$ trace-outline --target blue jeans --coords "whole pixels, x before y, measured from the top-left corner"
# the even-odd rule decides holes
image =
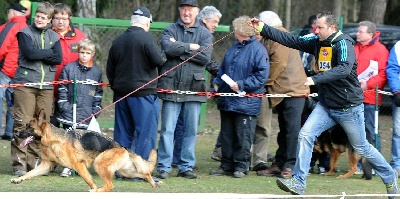
[[[392,109],[393,127],[392,144],[391,151],[391,155],[392,159],[390,163],[390,164],[394,169],[399,170],[400,168],[400,107],[396,107],[393,103],[392,105]]]
[[[182,113],[182,122],[184,130],[184,133],[181,145],[182,147],[180,157],[177,161],[177,165],[180,173],[187,171],[191,171],[195,163],[195,148],[197,131],[198,123],[201,107],[201,102],[179,102],[163,101],[161,116],[161,130],[159,142],[158,147],[158,157],[157,170],[158,172],[163,171],[169,172],[172,170],[171,165],[173,155],[174,141],[174,134],[179,115]]]
[[[381,141],[379,132],[379,130],[375,140],[375,105],[369,104],[364,104],[364,113],[365,121],[366,137],[370,144],[372,144],[380,153],[381,151]],[[375,143],[377,144],[375,147]],[[379,124],[378,127],[379,129]]]
[[[6,127],[4,135],[11,136],[12,136],[13,120],[13,119],[11,112],[10,107],[8,103],[11,96],[10,92],[9,94],[8,92],[8,96],[6,96],[6,90],[11,89],[9,92],[13,90],[12,88],[4,89],[6,88],[0,88],[0,117],[1,119],[2,118],[3,110],[3,98],[6,98],[7,104],[6,123]],[[2,72],[0,72],[0,84],[3,85],[9,84],[11,80],[9,77]],[[0,129],[2,126],[2,120],[0,119]]]
[[[5,93],[5,97],[7,104],[6,121],[5,131],[4,135],[10,136],[11,137],[13,133],[13,129],[14,121],[11,111],[11,107],[13,106],[13,92],[14,92],[13,88],[7,88]]]
[[[149,156],[151,150],[156,148],[158,128],[158,121],[160,106],[160,102],[158,96],[154,94],[155,95],[151,95],[140,97],[127,97],[125,98],[115,105],[115,117],[114,140],[122,146],[128,149],[132,149],[136,154],[140,155],[143,159],[148,160]],[[119,100],[121,96],[116,96],[114,100]]]
[[[175,130],[174,135],[174,143],[173,156],[173,160],[172,165],[178,165],[179,160],[182,149],[182,142],[184,134],[183,121],[182,114],[183,116],[182,111],[180,115],[179,115]]]
[[[364,105],[362,104],[358,106],[347,109],[329,109],[318,103],[310,115],[301,129],[299,134],[297,152],[297,160],[293,172],[293,178],[297,180],[301,184],[306,188],[306,179],[308,174],[313,147],[314,142],[317,136],[318,136],[324,131],[337,124],[340,124],[347,134],[350,143],[356,152],[361,156],[365,157],[377,174],[381,177],[382,181],[386,184],[392,183],[397,177],[392,169],[385,159],[376,148],[369,144],[366,138],[364,118]]]
[[[369,104],[364,103],[364,113],[365,121],[366,137],[369,143],[373,145],[380,153],[381,151],[381,140],[380,135],[378,130],[378,133],[375,138],[375,105]],[[362,169],[362,163],[360,159],[357,163],[357,167],[360,169]],[[379,124],[378,127],[379,129]]]

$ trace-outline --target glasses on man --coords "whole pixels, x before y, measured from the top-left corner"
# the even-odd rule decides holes
[[[56,17],[52,18],[57,21],[67,21],[70,19],[68,18]]]
[[[363,31],[359,30],[355,33],[364,34],[368,34],[368,32]]]

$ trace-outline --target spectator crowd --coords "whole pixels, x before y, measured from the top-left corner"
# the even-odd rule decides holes
[[[400,167],[400,41],[389,52],[379,41],[380,33],[372,21],[360,21],[355,41],[340,31],[337,17],[329,11],[323,11],[311,16],[308,25],[310,32],[302,32],[300,37],[290,34],[283,25],[279,15],[271,11],[261,12],[258,17],[240,16],[233,20],[232,24],[235,40],[226,51],[221,64],[213,59],[213,34],[223,16],[215,6],[206,6],[200,10],[197,0],[182,0],[178,7],[179,19],[165,28],[158,42],[149,31],[153,18],[150,10],[142,5],[134,9],[130,19],[130,26],[114,40],[108,52],[106,75],[116,103],[113,140],[147,160],[151,150],[157,148],[158,153],[156,178],[168,179],[174,167],[178,169],[177,177],[197,179],[195,149],[201,105],[208,100],[207,95],[188,95],[183,92],[158,92],[158,88],[164,90],[202,92],[212,91],[219,94],[216,98],[217,107],[220,112],[221,127],[211,158],[220,162],[219,167],[210,171],[210,175],[243,178],[253,171],[260,176],[275,176],[277,185],[282,190],[297,195],[305,194],[307,177],[319,160],[318,173],[322,174],[329,169],[329,153],[321,154],[313,153],[313,146],[321,133],[338,124],[344,129],[354,150],[366,159],[375,173],[382,179],[388,194],[397,194],[398,189],[397,180]],[[90,121],[78,122],[90,117],[94,121],[102,107],[103,90],[99,84],[74,84],[63,83],[52,85],[42,83],[56,81],[91,81],[103,84],[103,73],[94,63],[96,55],[95,43],[71,23],[72,12],[69,6],[63,3],[39,2],[35,13],[31,13],[31,4],[29,0],[22,0],[7,7],[8,22],[0,26],[0,84],[23,84],[27,86],[0,88],[0,114],[3,115],[3,97],[6,102],[6,124],[2,139],[11,141],[12,174],[20,177],[41,163],[40,137],[26,147],[20,147],[21,140],[15,133],[24,129],[33,116],[36,109],[44,109],[48,120],[54,125],[67,131],[74,129],[88,129]],[[393,132],[390,162],[386,161],[381,152],[380,138],[374,114],[383,101],[380,93],[377,99],[372,91],[377,87],[381,90],[388,82],[392,95]],[[268,150],[271,140],[271,121],[273,110],[277,113],[279,128],[277,139],[278,148],[273,156]],[[291,97],[245,97],[245,94],[285,94]],[[59,176],[68,177],[73,171],[69,168],[64,168]],[[211,88],[206,83],[206,71],[213,75]],[[313,91],[318,92],[318,97],[306,97]],[[34,18],[30,25],[27,20],[31,14]],[[233,96],[223,95],[229,93],[239,94]],[[161,74],[165,75],[154,81]]]

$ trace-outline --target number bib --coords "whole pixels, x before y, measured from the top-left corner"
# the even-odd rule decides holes
[[[333,67],[331,66],[332,54],[332,47],[321,47],[320,49],[318,61],[318,71],[320,72],[324,72],[329,70]]]

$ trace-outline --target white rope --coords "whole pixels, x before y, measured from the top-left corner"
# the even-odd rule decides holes
[[[58,197],[61,193],[64,197],[71,198],[83,198],[90,199],[94,198],[98,199],[121,198],[151,198],[174,199],[202,199],[206,198],[219,199],[256,199],[279,198],[335,198],[346,199],[343,197],[354,198],[372,198],[394,196],[400,196],[400,194],[362,194],[346,195],[343,191],[341,195],[286,195],[264,194],[247,194],[225,193],[160,193],[116,192],[109,192],[98,194],[87,192],[4,192],[2,194],[2,198],[15,198],[28,197],[31,199],[41,199],[45,198]]]

